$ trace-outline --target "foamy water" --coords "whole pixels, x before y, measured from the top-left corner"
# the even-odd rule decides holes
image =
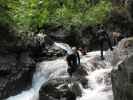
[[[23,92],[15,96],[12,96],[6,99],[7,100],[38,100],[39,98],[39,91],[42,85],[47,84],[48,80],[55,79],[53,78],[65,77],[69,77],[68,73],[67,72],[67,67],[68,67],[66,62],[64,56],[64,58],[60,58],[56,60],[50,61],[45,61],[38,64],[38,67],[33,77],[33,81],[32,84],[31,89],[27,90],[28,91],[23,91]],[[99,66],[100,66],[100,64],[104,66],[100,67],[96,68],[96,69],[92,71],[88,71],[89,74],[88,74],[87,78],[89,82],[88,83],[89,88],[87,89],[82,89],[83,92],[82,97],[78,97],[77,100],[113,100],[112,90],[111,88],[111,84],[106,84],[106,77],[111,71],[112,67],[108,61],[106,60],[104,61],[98,61],[100,62]],[[95,61],[96,58],[99,57],[100,52],[98,51],[94,52],[90,52],[85,56],[81,57],[81,63],[85,64],[88,69],[91,67],[95,67],[92,63],[91,61]],[[110,77],[108,77],[109,82],[110,81]],[[107,56],[104,57],[108,58]]]

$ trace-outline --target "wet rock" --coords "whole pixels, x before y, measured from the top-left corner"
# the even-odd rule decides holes
[[[82,96],[82,91],[79,85],[80,84],[76,82],[75,81],[71,87],[71,91],[75,94],[75,97]]]
[[[66,92],[66,100],[76,100],[76,96],[75,93],[69,90],[69,91]]]
[[[118,46],[119,48],[118,47],[119,51],[119,56],[118,56],[120,60],[117,64],[116,63],[111,73],[112,87],[114,96],[114,100],[133,100],[133,80],[132,82],[133,78],[133,44],[132,46],[133,42],[133,38],[127,38],[129,39],[125,39],[120,42]],[[126,45],[128,42],[128,46]],[[126,52],[128,53],[125,53]]]
[[[88,84],[88,80],[85,78],[81,78],[80,81],[81,85],[82,83],[83,88],[87,89],[88,88],[89,88]]]
[[[44,100],[44,98],[48,97],[48,98],[47,100],[51,100],[49,99],[51,97],[56,98],[54,99],[61,100],[59,99],[64,98],[66,100],[76,100],[76,98],[82,96],[82,92],[81,87],[86,88],[88,88],[88,81],[85,76],[88,75],[87,70],[84,68],[86,67],[80,66],[77,70],[73,75],[72,77],[64,78],[60,78],[49,80],[48,84],[47,85],[46,87],[45,85],[43,86],[42,87],[39,93],[40,95],[40,100]]]
[[[80,65],[74,74],[77,76],[82,77],[89,75],[88,74],[86,68],[82,65]]]
[[[41,88],[40,93],[40,99],[38,100],[44,100],[47,96],[47,100],[51,100],[50,98],[52,98],[51,97],[55,99],[51,99],[53,100],[60,100],[61,98],[65,98],[67,100],[76,100],[77,97],[82,95],[82,92],[80,87],[78,83],[74,82],[76,83],[66,84],[67,83],[61,84],[57,83],[57,84],[50,83],[46,86]]]
[[[10,52],[3,52],[5,53],[0,53],[0,99],[3,99],[13,95],[15,95],[21,92],[21,91],[26,89],[30,87],[32,81],[32,77],[35,70],[35,64],[34,60],[30,57],[28,52],[24,52],[20,53],[19,57],[17,54]]]

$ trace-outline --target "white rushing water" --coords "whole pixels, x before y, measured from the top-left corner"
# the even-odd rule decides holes
[[[65,60],[65,56],[64,58],[60,58],[56,60],[50,61],[46,61],[42,62],[37,65],[37,69],[33,77],[33,80],[31,89],[27,90],[28,91],[23,91],[23,92],[15,96],[12,96],[6,99],[7,100],[38,100],[39,98],[39,91],[41,87],[43,84],[47,84],[47,81],[52,79],[62,77],[62,78],[67,77],[69,77],[67,71],[67,64]],[[88,81],[89,88],[87,89],[82,89],[83,93],[82,97],[78,97],[77,100],[113,100],[112,92],[109,73],[111,72],[112,67],[108,59],[109,58],[109,54],[106,53],[105,58],[107,59],[103,61],[99,61],[99,67],[96,68],[92,71],[88,71],[89,74],[88,74],[87,78],[89,82]],[[94,52],[91,52],[86,55],[81,57],[81,63],[85,64],[88,69],[92,67],[96,67],[93,65],[98,62],[96,60],[99,56],[100,52],[98,51]]]

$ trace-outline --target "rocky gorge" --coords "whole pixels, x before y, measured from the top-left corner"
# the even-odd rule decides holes
[[[5,46],[5,43],[1,44],[0,49],[0,99],[3,99],[13,95],[15,95],[19,93],[24,90],[31,88],[32,81],[33,75],[35,72],[36,68],[36,64],[41,61],[48,59],[50,60],[55,59],[59,57],[64,55],[64,51],[58,48],[53,46],[53,47],[49,45],[49,43],[45,46],[43,45],[44,41],[44,37],[41,37],[42,40],[36,36],[36,40],[35,38],[33,42],[33,40],[29,42],[26,42],[25,46],[22,42],[16,44],[16,42],[10,42],[10,44],[6,44]],[[3,42],[2,40],[1,42]],[[48,42],[50,41],[46,41]]]
[[[1,62],[0,60],[1,66],[1,95],[1,99],[8,97],[12,95],[15,95],[23,91],[31,88],[31,84],[33,84],[32,76],[33,78],[33,73],[35,73],[35,69],[37,71],[39,67],[38,67],[37,63],[31,54],[31,52],[22,51],[22,52],[16,54],[5,49],[1,49]],[[67,100],[72,100],[70,99],[76,100],[77,96],[79,99],[83,95],[82,91],[83,91],[81,87],[85,89],[91,89],[90,85],[90,81],[85,77],[88,75],[88,72],[92,72],[96,70],[100,70],[102,68],[107,68],[104,66],[108,66],[108,63],[107,65],[99,60],[97,53],[96,59],[94,56],[87,55],[93,58],[89,60],[85,63],[90,63],[93,65],[85,65],[81,67],[80,68],[75,75],[74,79],[72,80],[68,78],[60,78],[57,76],[67,75],[66,72],[63,75],[63,72],[58,70],[56,63],[60,65],[58,66],[61,67],[61,65],[55,60],[53,60],[58,58],[58,54],[57,56],[56,54],[57,58],[53,58],[53,55],[51,55],[52,59],[51,58],[51,62],[53,61],[55,65],[55,71],[53,74],[50,72],[52,74],[49,76],[54,77],[48,83],[43,85],[40,90],[39,93],[40,100],[46,99],[49,100],[57,100],[63,98],[67,98]],[[108,61],[110,61],[113,68],[111,74],[111,79],[110,81],[110,73],[106,74],[107,77],[103,77],[106,79],[103,79],[108,87],[101,91],[107,91],[111,89],[110,84],[111,86],[111,82],[112,79],[112,86],[114,98],[114,100],[132,100],[132,94],[131,90],[132,86],[132,47],[133,39],[131,38],[126,38],[119,42],[118,46],[115,47],[113,53],[107,57]],[[57,48],[55,52],[52,48],[51,48],[49,53],[53,53],[57,54]],[[98,78],[97,83],[98,82],[103,82]],[[70,84],[70,82],[72,84],[70,89],[69,85]],[[48,66],[47,66],[46,70],[49,72],[50,70],[47,70]],[[66,66],[61,70],[65,70]],[[58,51],[60,52],[59,55],[63,51]],[[62,63],[63,65],[64,67],[64,63]],[[44,64],[42,67],[43,68]],[[10,99],[13,100],[15,99]],[[26,99],[29,100],[31,99]],[[108,99],[111,100],[113,99]]]
[[[133,100],[133,89],[132,91],[133,75],[132,69],[133,51],[133,38],[126,38],[133,36],[132,30],[133,28],[133,0],[82,0],[78,2],[75,0],[71,0],[67,3],[62,0],[54,0],[56,1],[47,0],[47,2],[42,2],[45,0],[16,0],[12,2],[8,2],[8,0],[1,0],[0,3],[0,71],[0,100],[6,99],[9,100],[44,100],[42,99],[51,100],[65,99],[72,100],[70,99],[87,100],[108,100],[113,100],[113,94],[114,96],[114,100]],[[72,79],[70,79],[66,71],[67,67],[65,61],[65,57],[66,52],[60,48],[54,45],[53,41],[55,42],[66,43],[71,46],[76,46],[87,50],[87,55],[81,57],[83,64],[78,70]],[[103,61],[99,60],[100,53],[97,53],[99,49],[99,45],[96,36],[97,30],[100,25],[103,25],[110,37],[111,40],[112,36],[112,32],[118,32],[124,39],[116,46],[114,48],[113,52],[105,51],[105,60]],[[105,48],[107,51],[108,45],[107,47],[105,43]],[[107,11],[105,15],[103,11]]]
[[[132,84],[133,80],[132,76],[133,58],[133,38],[131,37],[129,38],[122,39],[114,49],[112,53],[110,55],[108,51],[106,52],[105,56],[109,55],[110,56],[106,57],[106,61],[108,61],[111,63],[112,69],[110,73],[106,74],[105,79],[105,84],[109,84],[106,86],[110,86],[107,88],[105,88],[105,91],[108,91],[108,89],[111,89],[110,85],[112,86],[113,98],[109,98],[105,100],[131,100],[133,99]],[[76,77],[80,77],[80,79],[78,80],[72,80],[68,78],[68,79],[63,78],[59,79],[58,78],[53,80],[43,87],[41,88],[40,93],[40,100],[43,100],[47,98],[49,100],[58,100],[64,98],[66,98],[66,100],[78,100],[75,98],[82,97],[83,93],[83,88],[86,89],[90,89],[91,87],[91,81],[85,77],[89,74],[90,74],[88,71],[88,67],[86,66],[87,67],[83,67],[83,73],[86,73],[85,76],[81,74],[76,74]],[[96,69],[100,69],[105,67],[106,69],[106,63],[104,66],[103,62],[100,61],[95,58],[88,60],[88,63],[92,63],[92,66],[89,65],[89,68],[90,72],[95,72]],[[70,89],[69,84],[73,84]],[[79,70],[82,74],[82,70],[80,68]],[[99,82],[103,80],[98,79]],[[90,94],[90,98],[91,98],[91,92]],[[90,99],[88,97],[88,99],[84,99],[86,100]],[[82,84],[82,86],[79,85]],[[99,99],[94,99],[97,100]],[[107,66],[109,66],[108,64]],[[99,68],[98,67],[99,65]],[[80,75],[82,76],[79,76]]]

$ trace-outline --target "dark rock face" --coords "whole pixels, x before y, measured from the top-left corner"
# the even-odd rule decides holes
[[[132,13],[133,7],[133,1],[131,0],[127,0],[128,2],[128,9],[130,13],[132,18],[133,18],[133,11]]]
[[[115,66],[111,73],[112,85],[114,97],[114,100],[133,100],[133,44],[132,46],[133,42],[133,38],[128,38],[130,39],[125,39],[120,42],[118,46],[119,50],[120,50],[119,53],[120,53],[119,56],[120,56],[119,59],[120,62],[114,65]]]
[[[51,37],[54,41],[63,42],[69,44],[70,46],[85,47],[90,48],[88,49],[93,49],[97,47],[98,46],[94,46],[97,45],[95,37],[95,33],[93,29],[93,27],[89,26],[71,26],[67,29],[62,26],[55,25],[51,25],[48,27],[44,28],[44,29],[49,37]]]
[[[114,96],[115,100],[133,100],[133,71],[132,73],[133,67],[133,56],[132,56],[128,58],[118,66],[118,70],[113,70],[112,73],[112,77],[111,75],[113,87]]]
[[[82,93],[78,83],[75,83],[71,85],[71,89],[69,88],[67,84],[61,84],[63,85],[59,84],[53,84],[52,83],[48,84],[46,87],[42,87],[41,91],[40,92],[40,99],[38,100],[45,100],[43,99],[47,97],[48,99],[46,100],[51,100],[51,98],[54,98],[52,100],[58,100],[62,98],[66,98],[68,100],[76,100],[77,95],[78,96],[81,96]]]
[[[133,15],[132,10],[133,12],[133,8],[132,4],[133,6],[133,1],[131,0],[111,0],[114,7],[109,16],[109,18],[106,25],[107,25],[107,27],[110,32],[114,31],[119,32],[125,37],[126,36],[132,36],[133,34],[132,35],[133,21]]]
[[[35,63],[31,57],[30,57],[28,52],[21,52],[20,55],[18,55],[14,53],[12,53],[8,51],[7,52],[3,51],[4,52],[0,52],[0,99],[3,99],[13,95],[15,95],[21,92],[22,90],[30,88],[32,80],[32,78],[35,68]]]

